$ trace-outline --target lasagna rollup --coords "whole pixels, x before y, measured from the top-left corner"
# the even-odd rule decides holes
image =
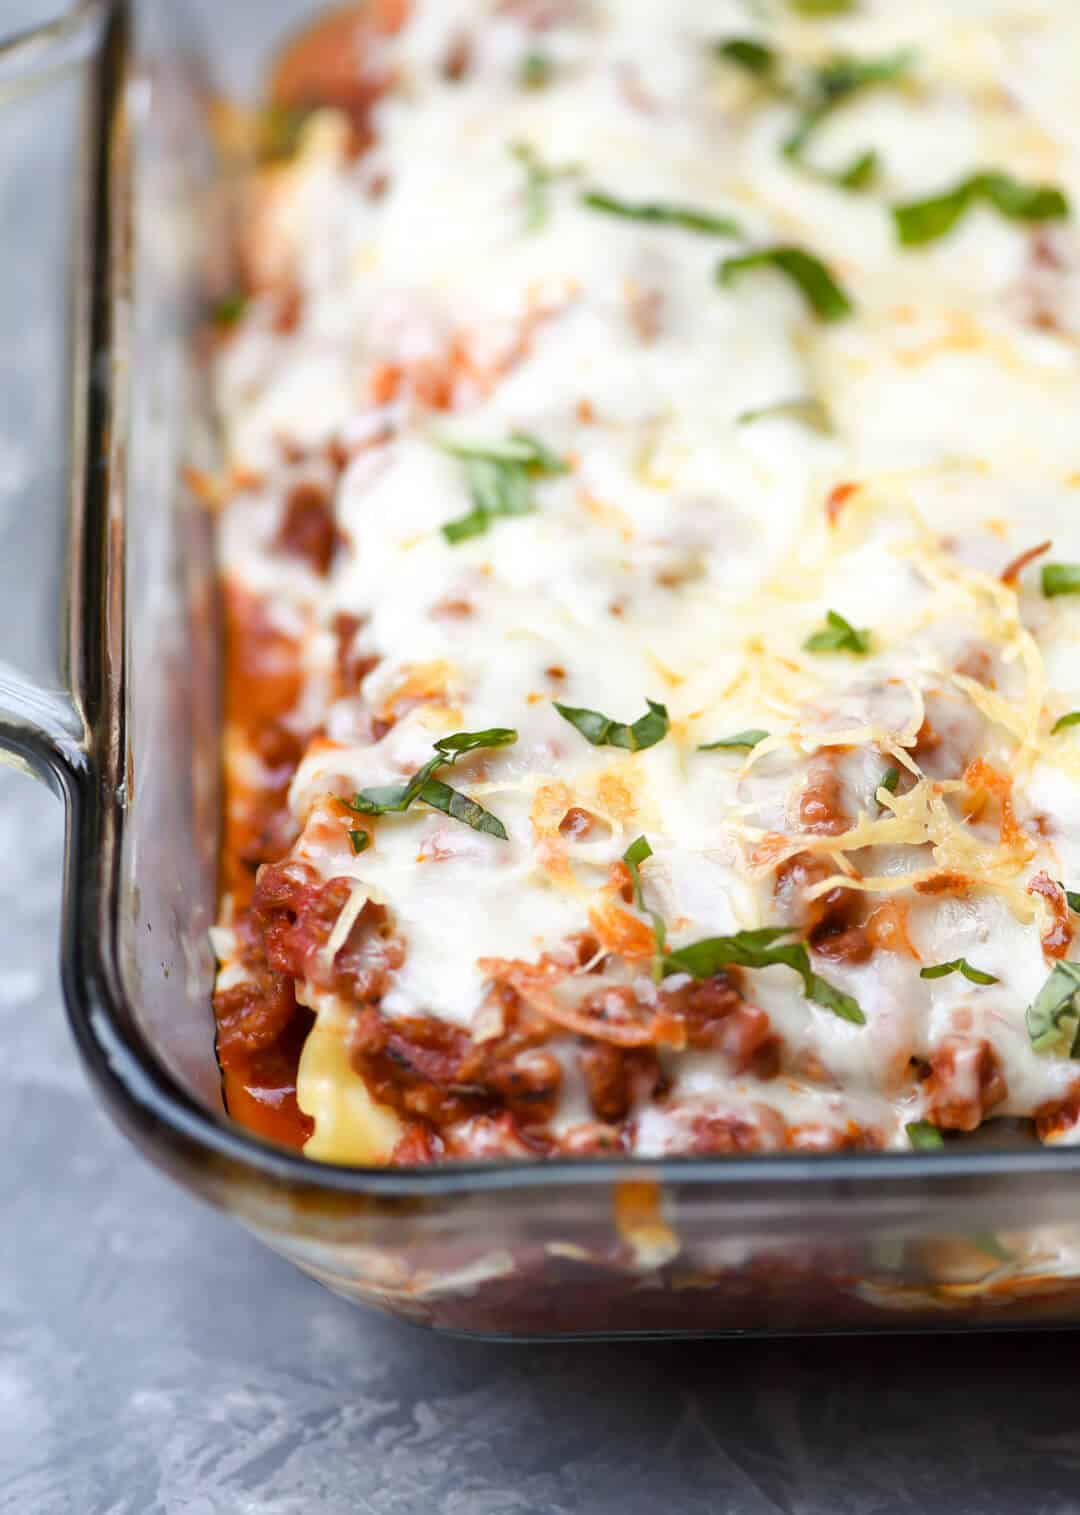
[[[1074,891],[1080,888],[1080,366],[1080,244],[1071,212],[1080,166],[1071,60],[1080,51],[1080,17],[1066,0],[834,5],[827,17],[778,3],[759,21],[733,0],[387,0],[337,12],[296,43],[276,72],[246,206],[238,290],[216,308],[214,376],[228,453],[223,478],[198,481],[218,507],[228,638],[225,835],[215,1011],[229,1110],[251,1128],[331,1162],[422,1163],[453,1158],[934,1147],[999,1115],[1032,1119],[1043,1140],[1075,1141],[1080,1095]]]

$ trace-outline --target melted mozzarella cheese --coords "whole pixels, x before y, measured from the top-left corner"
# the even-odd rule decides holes
[[[407,951],[381,1006],[384,1015],[432,1014],[469,1028],[484,997],[483,957],[535,959],[584,927],[612,866],[639,833],[650,839],[645,891],[676,944],[776,922],[775,874],[754,861],[770,836],[803,846],[800,803],[815,754],[844,749],[843,800],[863,842],[856,871],[886,898],[904,898],[917,959],[887,950],[827,974],[863,1006],[864,1028],[807,1001],[787,968],[755,973],[752,991],[803,1073],[764,1083],[733,1077],[720,1054],[668,1055],[673,1095],[636,1124],[640,1152],[679,1150],[695,1111],[737,1117],[766,1107],[790,1127],[866,1123],[899,1148],[924,1106],[908,1060],[927,1059],[960,1026],[996,1049],[1010,1093],[998,1112],[1029,1114],[1073,1082],[1068,1061],[1032,1052],[1023,1013],[1049,973],[1028,881],[1037,871],[1080,882],[1080,770],[1075,733],[1049,738],[1051,720],[1080,703],[1080,601],[1041,599],[1032,569],[1017,596],[996,577],[1014,555],[1050,537],[1055,560],[1080,561],[1080,242],[1072,226],[1055,227],[1053,257],[1035,254],[1032,229],[977,206],[950,235],[919,251],[897,245],[887,204],[928,195],[984,167],[1058,184],[1080,204],[1080,109],[1066,60],[1080,52],[1080,16],[1069,0],[868,1],[837,22],[776,19],[766,36],[791,67],[808,68],[830,53],[917,49],[911,83],[857,94],[815,136],[808,156],[829,169],[873,146],[884,164],[879,188],[850,195],[797,167],[779,151],[792,110],[716,59],[711,44],[749,24],[735,0],[569,0],[539,36],[483,0],[415,0],[413,19],[388,48],[401,83],[375,110],[376,147],[356,164],[332,114],[310,121],[299,158],[277,174],[273,226],[304,297],[299,329],[282,336],[258,300],[222,356],[218,384],[233,465],[262,479],[228,507],[223,532],[225,573],[266,595],[283,618],[301,607],[327,629],[340,611],[362,618],[358,646],[379,663],[363,684],[364,706],[397,718],[375,742],[348,698],[321,712],[328,736],[300,764],[289,800],[302,827],[319,796],[403,780],[449,731],[515,726],[515,746],[461,761],[455,781],[504,822],[504,842],[420,806],[375,822],[375,845],[358,857],[325,856],[318,828],[303,832],[295,855],[356,882],[388,909]],[[271,549],[282,493],[279,443],[375,438],[344,472],[335,507],[346,544],[325,581]],[[939,796],[912,753],[930,697],[987,760],[1012,775],[1031,853],[1021,858]],[[470,511],[467,471],[446,443],[499,444],[515,431],[533,434],[569,462],[567,473],[533,481],[534,510],[453,546],[440,528]],[[300,1105],[316,1118],[311,1155],[346,1162],[371,1156],[362,1085],[343,1055],[340,1005],[323,1005],[301,1066]],[[823,325],[781,274],[763,269],[721,288],[715,265],[737,249],[779,241],[802,244],[827,262],[857,306],[851,320]],[[652,698],[670,709],[670,735],[645,753],[590,747],[553,707],[556,699],[633,722]],[[602,215],[581,201],[587,187],[637,202],[670,201],[738,221],[738,238]],[[384,367],[447,373],[456,394],[452,415],[375,394]],[[870,656],[808,654],[803,645],[832,609],[874,635]],[[807,394],[823,403],[833,428],[823,435],[790,414],[745,423],[744,413]],[[543,223],[530,229],[521,142],[552,167]],[[908,877],[954,867],[979,881],[964,899],[915,896]],[[999,982],[977,989],[958,975],[924,982],[918,967],[963,955]],[[699,747],[751,726],[771,733],[756,753],[700,752]],[[902,765],[920,784],[892,808],[877,797],[885,766]],[[521,61],[538,44],[553,62],[546,88],[521,88]],[[448,83],[440,64],[464,27],[472,43],[466,77]],[[850,837],[809,840],[843,877]],[[580,842],[557,829],[571,805],[596,820]],[[860,485],[832,522],[823,507],[841,481]],[[962,670],[981,651],[994,661],[991,683]]]

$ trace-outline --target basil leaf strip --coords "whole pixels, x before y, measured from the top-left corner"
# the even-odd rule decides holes
[[[534,232],[545,224],[549,216],[549,205],[548,192],[550,185],[558,179],[572,177],[580,172],[580,167],[575,164],[555,166],[547,164],[541,159],[533,146],[525,141],[511,144],[511,153],[524,167],[526,174],[525,195],[526,215],[525,226],[527,231]]]
[[[1070,890],[1059,880],[1058,884],[1065,894],[1066,900],[1070,910],[1076,913],[1080,913],[1080,892]]]
[[[871,651],[871,633],[866,630],[858,630],[837,612],[830,610],[827,614],[827,626],[810,636],[803,644],[804,650],[812,652],[848,652],[858,656],[865,656]]]
[[[1039,993],[1028,1008],[1026,1014],[1026,1024],[1032,1047],[1038,1052],[1058,1050],[1068,1030],[1069,1056],[1075,1058],[1080,1057],[1080,979],[1080,964],[1073,962],[1057,962]],[[1076,1019],[1077,1025],[1069,1030],[1065,1023]]]
[[[508,835],[502,822],[474,800],[436,779],[431,779],[421,788],[419,797],[423,802],[478,831],[490,834],[502,840],[508,840]]]
[[[510,728],[492,728],[474,733],[462,732],[440,739],[432,745],[452,764],[459,755],[476,750],[495,748],[514,744],[518,739],[517,730]]]
[[[724,286],[730,285],[745,272],[761,268],[774,268],[785,275],[797,286],[816,315],[824,321],[833,322],[849,316],[854,308],[849,298],[836,282],[823,262],[796,245],[778,245],[729,258],[721,262],[716,271],[717,282]]]
[[[560,457],[530,433],[514,432],[505,443],[472,444],[443,439],[440,443],[441,448],[451,455],[467,461],[483,461],[504,465],[517,464],[533,468],[542,473],[562,473],[567,471],[567,466]]]
[[[852,13],[856,8],[858,0],[788,0],[789,7],[798,14],[806,18],[821,18]]]
[[[783,154],[817,177],[849,190],[861,190],[868,187],[876,175],[879,161],[876,151],[867,150],[856,157],[846,169],[832,173],[819,170],[804,162],[802,155],[811,138],[831,112],[857,94],[875,86],[899,83],[907,76],[916,56],[909,49],[875,58],[860,58],[842,54],[833,57],[811,73],[805,93],[805,105],[796,126],[782,144]]]
[[[418,800],[475,829],[506,840],[508,836],[502,822],[473,800],[434,777],[439,769],[453,765],[459,756],[472,751],[485,750],[511,745],[518,740],[518,733],[511,728],[491,728],[484,731],[454,733],[435,742],[436,754],[403,785],[387,785],[358,791],[347,804],[356,813],[374,815],[405,812]]]
[[[921,246],[947,235],[976,203],[988,204],[1007,218],[1030,223],[1066,219],[1070,212],[1069,203],[1062,190],[1050,185],[1026,185],[1003,173],[986,171],[971,176],[951,189],[925,199],[893,206],[893,218],[900,243],[905,247]]]
[[[665,202],[631,202],[622,200],[599,190],[589,190],[582,195],[582,203],[589,209],[634,221],[674,226],[708,235],[731,236],[742,236],[739,224],[729,217],[714,215],[688,207]]]
[[[657,744],[667,735],[670,725],[668,713],[664,705],[647,699],[648,712],[631,725],[621,724],[598,712],[583,708],[567,706],[554,701],[554,708],[593,746],[611,746],[630,751],[644,750]]]
[[[1041,584],[1042,592],[1045,597],[1054,597],[1066,594],[1080,593],[1080,563],[1050,563],[1043,566],[1041,576]]]
[[[761,967],[785,960],[770,956],[776,943],[793,934],[790,927],[770,927],[740,932],[730,936],[707,938],[679,949],[668,955],[667,961],[670,972],[685,972],[697,980],[712,977],[727,966]]]
[[[534,509],[531,484],[533,477],[557,475],[568,471],[565,462],[538,440],[527,433],[515,432],[506,443],[483,446],[443,441],[441,445],[444,451],[462,460],[474,508],[466,515],[441,527],[445,540],[452,545],[486,532],[495,518],[526,515]]]
[[[948,976],[958,971],[967,981],[977,985],[991,985],[999,982],[999,978],[974,968],[964,957],[920,969],[920,977],[925,980],[934,980]]]
[[[945,1144],[942,1134],[938,1127],[928,1121],[923,1120],[909,1123],[904,1127],[913,1149],[926,1151],[943,1149]]]
[[[816,396],[799,396],[741,412],[735,419],[739,426],[753,424],[763,420],[778,418],[791,419],[801,422],[813,430],[823,435],[832,435],[833,429],[830,414],[823,400]]]
[[[729,62],[760,79],[765,79],[775,72],[778,60],[775,50],[763,43],[751,38],[734,37],[715,44],[713,50],[716,57]]]
[[[773,49],[755,39],[737,37],[715,44],[714,53],[770,87],[779,97],[793,99],[801,108],[795,125],[781,145],[783,154],[817,179],[852,192],[867,189],[878,174],[879,156],[872,148],[857,155],[846,167],[837,171],[823,170],[805,162],[802,155],[814,133],[831,112],[858,92],[877,85],[901,82],[913,63],[915,54],[907,50],[865,60],[840,53],[809,73],[799,87],[788,87],[779,79],[779,59]],[[814,14],[838,14],[840,5],[850,7],[851,0],[803,0],[807,4],[832,7]]]
[[[816,94],[819,109],[832,108],[865,89],[882,84],[893,84],[903,80],[915,61],[916,54],[909,48],[874,58],[860,58],[842,53],[830,59],[813,72],[810,89]]]
[[[900,777],[900,770],[896,767],[890,767],[885,772],[879,782],[878,788],[883,789],[892,794],[896,794]]]
[[[354,855],[358,855],[366,851],[370,844],[371,838],[369,833],[360,829],[355,829],[348,832],[349,838]]]
[[[684,972],[697,979],[710,978],[728,966],[755,968],[783,965],[793,969],[802,979],[806,997],[852,1024],[865,1025],[865,1017],[857,1001],[813,972],[805,943],[798,942],[781,943],[781,938],[791,935],[791,928],[780,927],[740,932],[734,935],[706,939],[664,955],[663,969],[665,974]]]
[[[879,155],[875,149],[868,149],[855,157],[845,169],[832,171],[819,169],[803,163],[803,168],[821,181],[851,192],[860,192],[870,187],[876,180],[880,165]]]
[[[550,55],[537,51],[528,52],[522,62],[519,73],[519,81],[524,89],[537,89],[545,87],[550,81],[554,72],[554,64]]]
[[[622,859],[630,872],[635,902],[638,909],[649,916],[652,924],[655,946],[652,975],[655,982],[659,983],[663,976],[664,955],[666,947],[666,925],[662,917],[645,905],[640,870],[640,864],[653,855],[652,848],[643,834],[637,838],[627,849]]]
[[[749,751],[768,738],[769,732],[758,729],[749,729],[709,744],[700,745],[697,751],[708,752],[722,750],[738,750]]]
[[[440,767],[445,766],[449,760],[439,754],[429,760],[406,784],[378,786],[357,792],[349,804],[351,809],[362,814],[380,815],[390,813],[405,813],[419,796],[424,785]]]
[[[1056,735],[1061,731],[1076,725],[1080,723],[1080,711],[1073,711],[1061,717],[1056,721],[1051,730],[1051,735]]]
[[[652,848],[643,834],[637,838],[626,850],[622,859],[630,872],[636,905],[639,910],[645,910],[640,873],[640,864],[653,855]]]

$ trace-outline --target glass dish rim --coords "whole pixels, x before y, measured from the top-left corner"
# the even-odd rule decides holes
[[[11,52],[44,43],[44,58],[89,20],[96,28],[92,65],[97,103],[93,130],[84,134],[82,168],[96,209],[86,258],[79,260],[74,310],[86,312],[88,338],[78,376],[83,381],[103,363],[109,376],[106,396],[87,401],[86,432],[73,456],[85,464],[73,494],[68,662],[73,702],[85,729],[80,743],[0,719],[0,743],[21,756],[63,795],[67,810],[61,961],[65,1003],[75,1038],[89,1075],[122,1124],[154,1127],[159,1147],[185,1147],[196,1159],[224,1161],[237,1177],[283,1185],[293,1192],[386,1199],[442,1198],[488,1191],[537,1191],[641,1182],[742,1191],[799,1184],[810,1197],[838,1186],[949,1180],[972,1183],[1013,1174],[1048,1179],[1080,1174],[1080,1147],[1040,1145],[1023,1150],[916,1153],[749,1154],[737,1156],[567,1157],[451,1162],[409,1169],[327,1164],[265,1141],[199,1104],[156,1056],[127,1001],[120,965],[126,729],[123,472],[128,305],[123,297],[130,289],[128,124],[124,111],[131,0],[82,0],[65,15],[0,43],[0,62]],[[105,456],[105,469],[88,466]]]

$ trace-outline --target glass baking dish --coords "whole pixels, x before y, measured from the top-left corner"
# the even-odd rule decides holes
[[[69,1019],[90,1076],[112,1114],[147,1158],[337,1292],[443,1330],[509,1338],[951,1328],[1080,1322],[1080,1149],[1025,1145],[1019,1128],[988,1126],[989,1139],[934,1154],[462,1163],[417,1171],[331,1167],[259,1141],[229,1121],[222,1107],[209,1004],[218,818],[218,637],[210,523],[182,485],[184,465],[213,466],[214,426],[204,407],[196,341],[207,253],[224,246],[229,179],[210,147],[211,69],[175,7],[91,0],[64,19],[0,48],[3,145],[17,154],[19,112],[52,122],[62,93],[79,147],[56,203],[73,205],[65,262],[45,282],[56,387],[38,495],[0,517],[0,745],[63,795],[68,816],[62,960]],[[222,25],[253,34],[220,41],[250,86],[272,49],[309,8],[283,1],[223,10]]]

